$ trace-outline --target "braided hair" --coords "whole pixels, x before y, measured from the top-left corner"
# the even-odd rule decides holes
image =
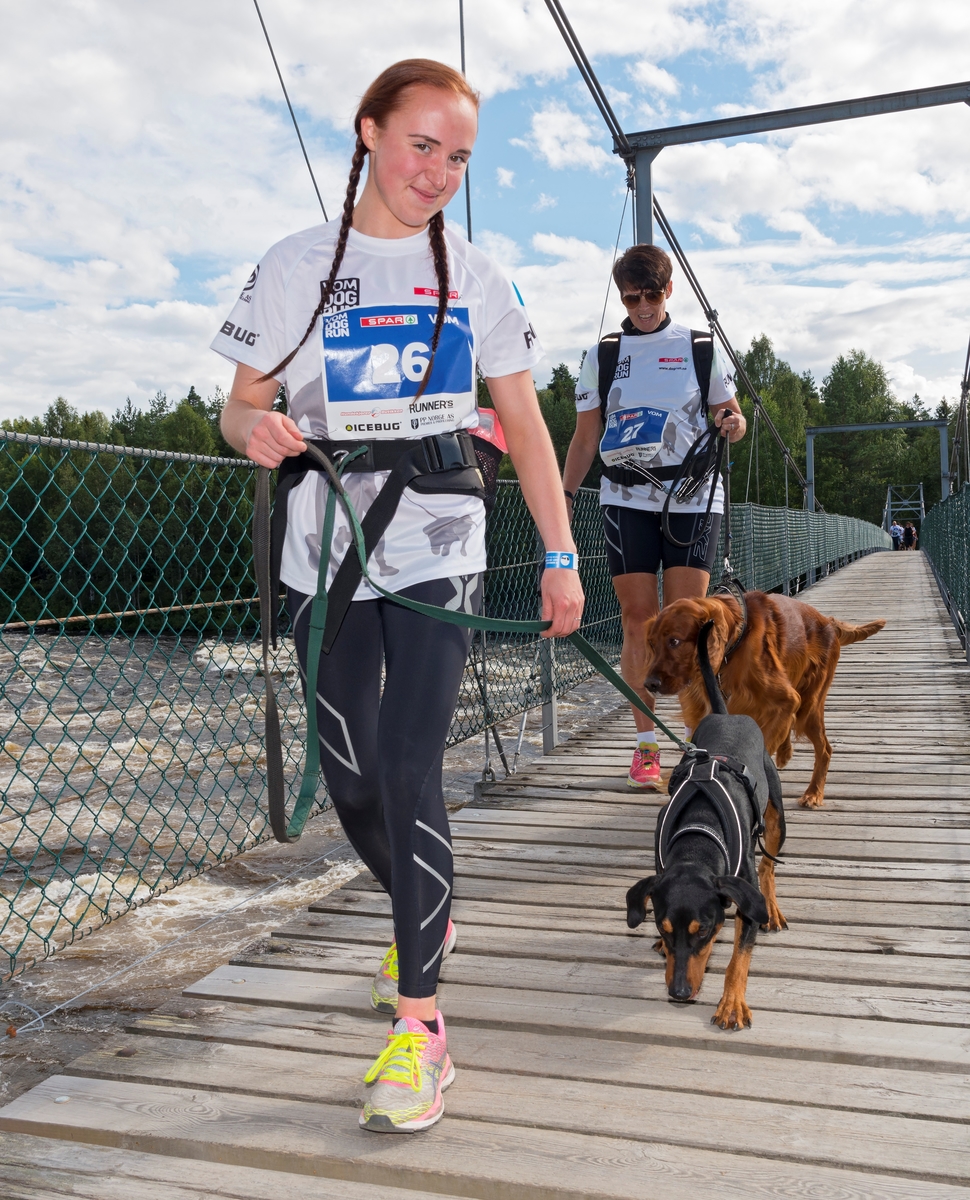
[[[406,89],[422,85],[448,91],[469,100],[478,108],[479,97],[460,73],[445,65],[429,59],[400,60],[377,77],[364,94],[355,116],[356,141],[331,268],[326,282],[321,289],[321,297],[299,343],[282,361],[260,378],[259,382],[269,381],[288,365],[311,336],[318,320],[332,300],[337,275],[342,263],[352,222],[358,186],[368,151],[361,135],[362,120],[369,116],[380,126],[402,102],[402,94]],[[449,287],[449,268],[443,213],[439,210],[430,220],[428,226],[429,243],[437,283],[438,303],[431,343],[431,356],[415,397],[419,398],[428,387],[447,312]]]

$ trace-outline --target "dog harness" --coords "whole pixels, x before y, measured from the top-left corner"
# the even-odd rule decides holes
[[[755,815],[752,821],[751,836],[758,839],[764,830],[760,807],[756,798],[757,782],[743,763],[725,755],[710,755],[701,748],[694,756],[685,756],[672,773],[669,784],[671,799],[660,812],[656,840],[657,871],[664,871],[671,846],[679,838],[688,833],[699,833],[714,841],[723,853],[730,875],[738,876],[742,869],[745,851],[744,830],[746,823],[729,791],[720,778],[720,773],[726,770],[740,780],[748,795]],[[699,791],[710,801],[721,827],[721,836],[709,826],[701,824],[677,825],[678,818]]]

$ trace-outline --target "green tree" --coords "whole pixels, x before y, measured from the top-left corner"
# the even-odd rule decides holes
[[[750,348],[742,357],[743,366],[762,400],[765,410],[800,469],[804,471],[805,430],[810,405],[817,397],[811,374],[797,375],[789,364],[775,355],[771,341],[765,334],[753,340]],[[767,505],[784,506],[786,498],[786,475],[784,454],[763,422],[754,420],[754,401],[741,387],[738,399],[748,423],[747,436],[731,448],[732,479],[731,496],[736,503],[746,499]],[[796,479],[789,470],[787,494],[790,507],[802,507],[804,497]]]

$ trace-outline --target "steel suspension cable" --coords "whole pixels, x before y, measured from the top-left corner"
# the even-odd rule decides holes
[[[325,220],[329,220],[315,177],[301,133],[293,107],[291,103],[272,43],[257,0],[253,0],[262,30],[268,47],[300,145],[313,186]]]
[[[751,397],[756,409],[800,482],[803,491],[807,492],[807,481],[767,411],[760,395],[752,383],[742,363],[719,322],[717,312],[710,304],[656,198],[652,205],[660,227],[688,280],[709,323],[712,333],[716,335],[730,358],[737,377]],[[628,187],[633,187],[635,151],[628,139],[559,0],[545,0],[546,5],[576,64],[578,69],[612,136],[616,150],[626,164]],[[823,512],[823,507],[816,499],[816,507]]]
[[[466,229],[468,242],[472,244],[472,217],[469,168],[466,162],[464,180],[466,207]],[[464,7],[464,0],[459,0],[459,28],[461,73],[464,77],[466,73]]]
[[[635,156],[635,152],[625,134],[572,26],[559,0],[545,0],[546,5],[556,24],[614,140],[615,146],[629,166]]]
[[[608,279],[597,339],[597,343],[602,336],[602,334],[612,281],[612,265],[615,265],[618,251],[619,242],[622,232],[628,202],[630,195],[630,188],[628,187],[625,194],[612,260],[611,269]]]

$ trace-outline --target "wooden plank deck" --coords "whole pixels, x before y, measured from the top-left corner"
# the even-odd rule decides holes
[[[790,835],[777,889],[791,929],[758,939],[749,991],[755,1022],[747,1032],[724,1033],[709,1024],[730,946],[716,947],[700,1002],[685,1008],[667,1003],[651,928],[626,930],[623,899],[628,884],[652,869],[652,827],[662,798],[630,794],[623,783],[632,747],[632,721],[622,709],[455,816],[457,949],[444,966],[441,998],[459,1078],[446,1097],[447,1118],[429,1134],[415,1138],[370,1135],[355,1127],[363,1072],[375,1054],[383,1023],[369,1008],[369,978],[391,931],[388,900],[364,874],[320,902],[269,940],[186,989],[182,1015],[164,1011],[136,1024],[125,1052],[91,1053],[0,1111],[0,1192],[11,1200],[69,1195],[138,1200],[273,1196],[277,1200],[416,1200],[433,1195],[532,1200],[586,1197],[607,1200],[703,1200],[779,1198],[927,1200],[970,1196],[970,673],[921,554],[880,554],[864,559],[816,586],[808,599],[848,620],[889,617],[885,632],[844,652],[827,710],[835,750],[825,809],[813,813],[794,807],[811,771],[811,753],[801,746],[783,775]]]

